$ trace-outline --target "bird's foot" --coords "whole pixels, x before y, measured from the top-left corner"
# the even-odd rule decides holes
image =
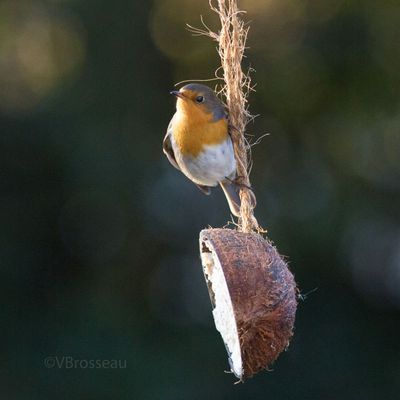
[[[237,176],[233,179],[231,179],[227,177],[225,179],[229,181],[231,183],[236,185],[240,188],[245,188],[249,190],[254,191],[254,190],[251,186],[244,183],[243,184],[244,177],[242,176]]]

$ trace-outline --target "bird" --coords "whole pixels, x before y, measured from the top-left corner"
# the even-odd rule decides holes
[[[240,186],[237,182],[237,167],[228,119],[228,114],[223,104],[214,91],[208,86],[197,83],[190,83],[177,90],[169,92],[176,97],[176,111],[169,124],[163,142],[163,151],[171,164],[193,182],[204,194],[209,195],[212,187],[220,185],[226,197],[231,213],[237,217],[240,217]]]

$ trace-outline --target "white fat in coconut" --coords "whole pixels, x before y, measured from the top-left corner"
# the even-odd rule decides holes
[[[215,308],[212,310],[216,328],[220,333],[230,356],[231,371],[239,378],[243,375],[241,352],[236,322],[230,295],[221,265],[217,256],[208,242],[207,246],[211,252],[202,252],[201,257],[204,270],[207,279],[211,285],[211,289],[214,295]]]

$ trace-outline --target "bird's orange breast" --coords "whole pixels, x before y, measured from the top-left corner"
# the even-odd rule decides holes
[[[203,149],[205,145],[216,145],[225,141],[228,136],[228,123],[226,119],[222,119],[214,122],[211,114],[197,113],[193,113],[188,115],[183,113],[177,115],[172,128],[175,142],[178,148],[183,155],[197,156]]]

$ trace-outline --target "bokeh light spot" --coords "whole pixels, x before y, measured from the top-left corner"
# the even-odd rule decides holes
[[[13,113],[29,112],[37,106],[39,102],[76,73],[83,62],[85,54],[84,34],[78,20],[72,14],[60,11],[56,13],[38,1],[5,1],[0,6],[0,109],[7,113]]]
[[[187,63],[192,62],[201,61],[213,54],[216,58],[215,48],[210,40],[195,39],[185,28],[185,23],[191,24],[195,26],[201,26],[200,15],[206,13],[205,17],[205,21],[210,22],[211,26],[215,26],[216,17],[210,12],[209,8],[197,1],[174,0],[168,1],[160,0],[162,1],[156,1],[150,21],[150,28],[154,42],[161,51],[167,56],[172,59]],[[176,10],[180,10],[179,14]]]

